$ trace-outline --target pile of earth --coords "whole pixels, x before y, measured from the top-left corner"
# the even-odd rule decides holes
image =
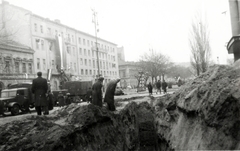
[[[148,98],[136,99],[141,103],[130,102],[132,103],[123,103],[125,102],[129,102],[129,100],[122,100],[117,103],[120,109],[115,112],[109,112],[106,108],[102,108],[89,104],[72,104],[56,111],[49,116],[38,116],[34,115],[17,121],[7,123],[1,126],[0,127],[0,150],[7,150],[11,151],[20,150],[39,150],[46,151],[57,150],[61,151],[66,150],[81,150],[85,151],[108,150],[148,150],[150,151],[155,150],[157,137],[154,122],[154,116],[153,111],[147,101],[151,101],[151,98],[147,97]]]
[[[94,151],[98,150],[115,151],[142,151],[195,150],[236,150],[240,148],[240,62],[236,62],[233,66],[213,66],[205,73],[184,85],[177,91],[174,94],[156,98],[152,97],[141,97],[116,100],[117,111],[113,112],[109,111],[104,107],[100,108],[91,104],[72,104],[56,111],[48,116],[30,116],[21,120],[10,122],[0,126],[0,150],[38,150],[47,151],[56,150],[83,150]]]
[[[174,94],[158,101],[155,107],[157,111],[155,111],[156,116],[155,117],[156,127],[158,136],[167,143],[168,149],[177,150],[240,150],[240,60],[232,66],[217,65],[212,67],[205,73],[196,78],[192,81],[190,81],[186,84]]]

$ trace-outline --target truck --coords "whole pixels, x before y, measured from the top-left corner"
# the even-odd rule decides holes
[[[32,82],[24,82],[22,83],[17,83],[9,85],[7,89],[3,89],[1,92],[1,96],[0,101],[4,103],[1,104],[4,104],[4,112],[11,112],[12,115],[17,115],[20,113],[20,109],[22,112],[26,112],[26,110],[30,108],[34,108],[35,101],[34,100],[34,94],[32,94]],[[54,102],[49,102],[49,107],[51,110],[52,103]]]
[[[92,87],[92,81],[65,81],[67,82],[63,82],[61,86],[61,91],[57,90],[53,91],[54,97],[57,98],[60,91],[65,97],[66,96],[72,101],[70,102],[75,102],[73,101],[78,100],[77,102],[82,101],[80,100],[85,101],[86,99],[86,97],[88,89]]]

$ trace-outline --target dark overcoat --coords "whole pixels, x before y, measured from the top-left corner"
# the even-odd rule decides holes
[[[103,86],[101,81],[98,81],[94,83],[92,87],[92,104],[102,107],[102,88]]]
[[[41,77],[37,77],[39,78],[34,79],[32,83],[32,93],[34,93],[35,101],[35,106],[48,106],[48,103],[46,95],[48,89],[47,80]]]
[[[152,93],[152,90],[153,88],[151,84],[148,84],[148,89],[149,93]]]
[[[113,111],[115,110],[114,99],[114,95],[115,91],[118,81],[114,80],[113,80],[109,82],[105,93],[104,102],[107,102],[109,110]]]

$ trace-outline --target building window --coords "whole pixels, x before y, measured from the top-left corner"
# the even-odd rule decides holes
[[[83,45],[85,45],[85,39],[83,39]]]
[[[46,70],[46,61],[47,60],[43,59],[43,70]]]
[[[44,26],[40,25],[40,30],[42,34],[43,32],[43,27]]]
[[[71,47],[69,46],[67,46],[67,51],[70,55],[71,53]]]
[[[92,74],[92,70],[90,68],[89,73],[91,76]]]
[[[85,59],[85,66],[87,66],[87,59]]]
[[[32,64],[30,63],[28,63],[28,73],[32,73]]]
[[[74,42],[74,36],[72,34],[72,42]]]
[[[40,70],[40,58],[37,58],[37,69]]]
[[[37,49],[39,49],[39,44],[40,40],[38,39],[35,40],[36,48]]]
[[[37,24],[35,22],[34,27],[34,31],[37,32]]]
[[[51,35],[51,28],[48,28],[48,34]]]
[[[51,51],[52,50],[53,42],[48,42],[49,44],[49,50]]]
[[[92,57],[94,57],[94,50],[92,50]]]
[[[93,60],[93,68],[95,68],[95,60]]]
[[[103,60],[103,69],[105,69],[105,62]]]
[[[87,55],[86,50],[85,48],[84,50],[84,55],[86,56]]]
[[[22,63],[22,72],[25,73],[26,73],[26,63]]]
[[[90,56],[90,50],[88,50],[88,56]]]
[[[87,41],[87,45],[90,46],[90,43],[88,39]]]
[[[79,48],[79,55],[82,55],[82,50],[83,49]]]
[[[19,66],[19,62],[15,62],[15,73],[20,73]]]
[[[89,66],[91,66],[91,60],[89,60]]]
[[[93,46],[93,41],[91,41],[91,46]]]
[[[84,71],[85,70],[81,69],[81,75],[84,75]]]
[[[76,73],[76,63],[74,63],[74,70]]]
[[[41,40],[41,45],[43,51],[44,49],[44,40]]]
[[[83,60],[84,59],[80,58],[80,65],[83,65]]]
[[[85,73],[87,76],[88,74],[88,70],[86,68]]]
[[[96,71],[94,70],[93,69],[93,74],[96,75]]]
[[[81,44],[81,38],[79,37],[78,39],[78,43]]]

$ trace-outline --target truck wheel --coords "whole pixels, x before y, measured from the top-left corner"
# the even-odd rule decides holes
[[[11,109],[11,114],[14,115],[20,114],[19,113],[19,106],[15,104],[15,106],[14,104],[12,108]]]

